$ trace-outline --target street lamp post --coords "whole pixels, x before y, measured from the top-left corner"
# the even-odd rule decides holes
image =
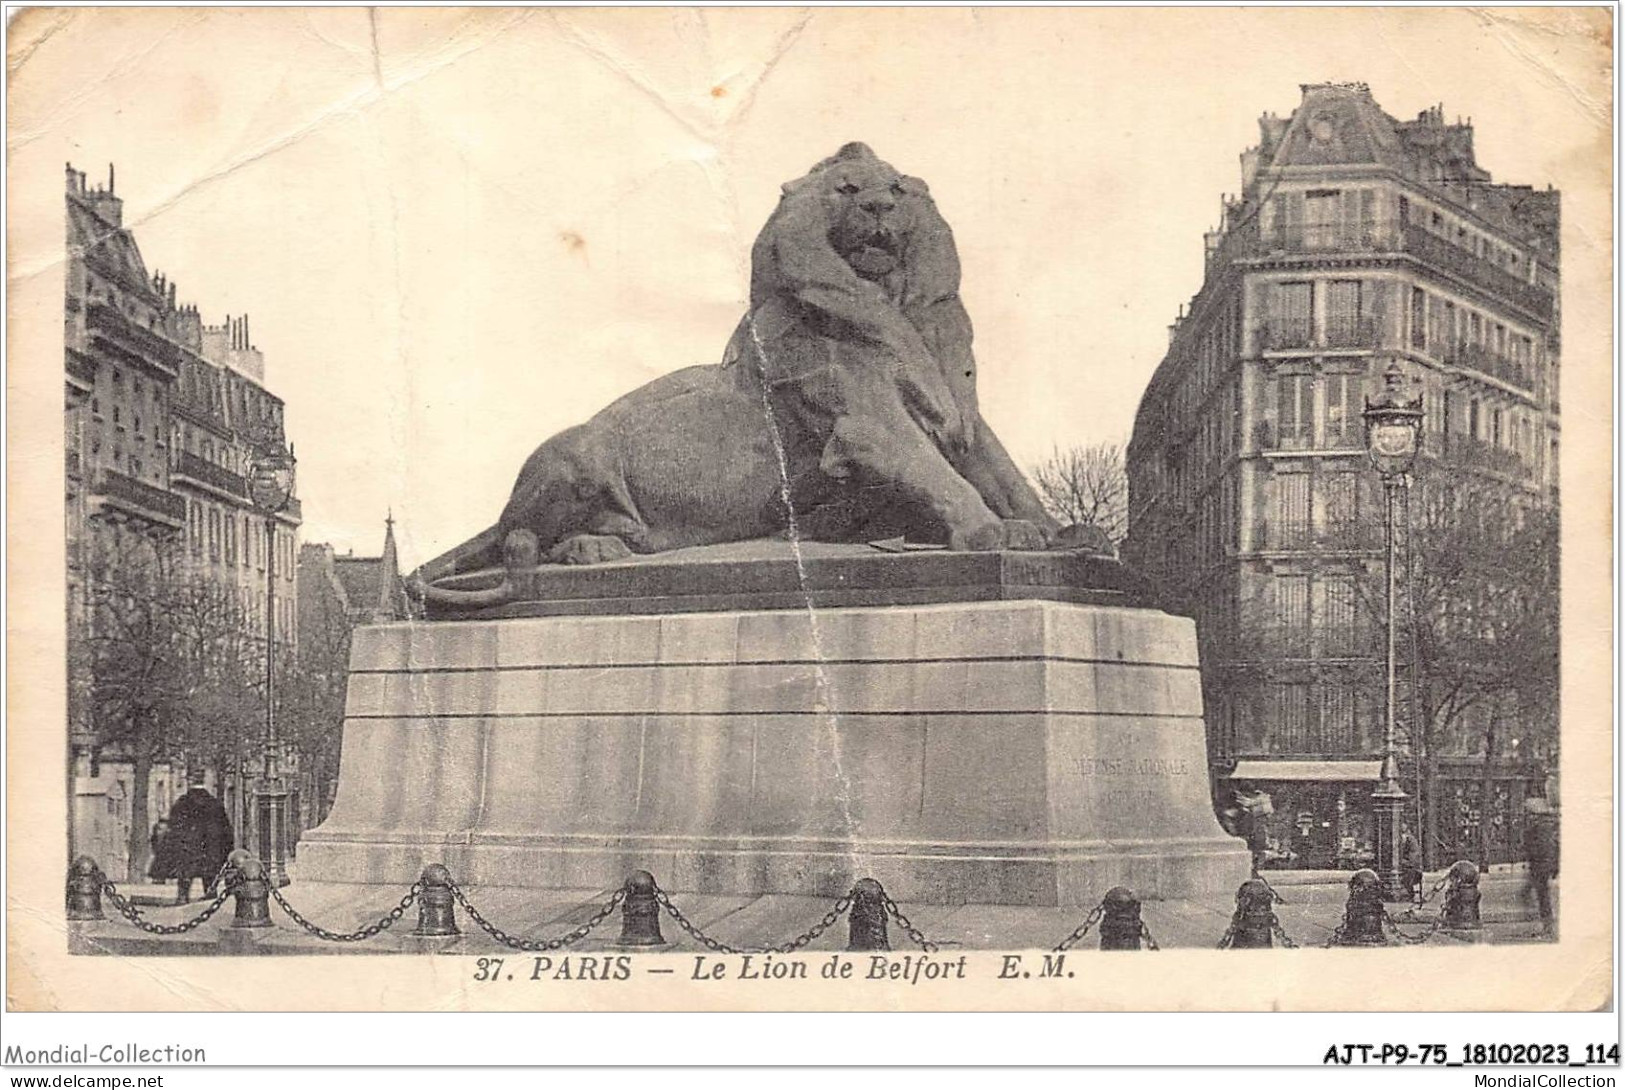
[[[279,515],[287,509],[293,494],[295,461],[290,451],[284,450],[279,442],[271,442],[255,454],[252,480],[253,500],[265,517],[266,578],[265,659],[265,717],[262,774],[255,793],[256,823],[258,827],[258,854],[268,878],[277,889],[290,883],[286,868],[288,791],[282,777],[274,702],[274,670],[276,627],[276,525]]]
[[[1410,473],[1419,449],[1424,414],[1421,398],[1407,399],[1401,387],[1406,375],[1396,360],[1384,373],[1384,388],[1375,399],[1367,398],[1364,413],[1368,455],[1383,480],[1386,498],[1386,690],[1383,750],[1378,783],[1372,794],[1375,825],[1376,866],[1385,896],[1391,901],[1404,900],[1409,895],[1401,874],[1401,815],[1408,796],[1400,784],[1396,735],[1397,721],[1397,560],[1396,519],[1400,492],[1410,486]]]

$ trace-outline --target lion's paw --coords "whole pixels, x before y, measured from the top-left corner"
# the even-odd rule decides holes
[[[1046,539],[1043,529],[1033,522],[1017,519],[1003,519],[985,524],[964,535],[950,535],[949,548],[954,550],[975,551],[1000,551],[1004,550],[1027,551],[1042,550],[1046,548]]]
[[[1046,536],[1042,527],[1030,521],[1018,519],[1007,519],[1002,521],[1001,528],[1004,541],[1002,548],[1010,550],[1027,551],[1044,550],[1047,546]]]
[[[579,565],[603,563],[625,559],[631,556],[631,550],[624,541],[617,537],[604,535],[577,535],[562,542],[549,552],[549,560],[555,563]]]

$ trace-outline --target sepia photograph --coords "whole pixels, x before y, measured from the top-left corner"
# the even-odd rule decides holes
[[[1614,1003],[1613,415],[1613,9],[1607,8],[70,8],[8,12],[7,1010],[20,1011],[1600,1011]],[[1519,1057],[1440,1043],[1437,1063],[1618,1064],[1617,1033],[1593,1054],[1562,1036]]]

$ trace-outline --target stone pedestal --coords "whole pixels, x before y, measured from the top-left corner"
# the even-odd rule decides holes
[[[299,844],[300,880],[411,884],[427,862],[445,862],[459,883],[547,888],[612,888],[644,868],[668,891],[841,895],[861,876],[876,877],[898,901],[1093,906],[1111,886],[1126,885],[1143,897],[1202,897],[1225,903],[1251,868],[1245,845],[1221,831],[1210,804],[1194,623],[1149,609],[1039,599],[653,615],[511,617],[361,627],[354,635],[340,782],[331,816]]]

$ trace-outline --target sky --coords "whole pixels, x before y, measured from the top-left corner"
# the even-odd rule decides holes
[[[1289,114],[1306,82],[1363,80],[1387,112],[1403,120],[1434,104],[1475,122],[1478,159],[1497,179],[1563,188],[1566,243],[1607,247],[1611,43],[1607,12],[1442,9],[424,10],[286,9],[34,9],[14,25],[9,137],[13,293],[60,285],[62,162],[104,179],[109,161],[149,270],[162,270],[211,323],[246,312],[298,455],[304,539],[375,555],[389,510],[409,568],[493,523],[525,456],[542,440],[664,371],[717,360],[746,303],[749,247],[785,183],[851,139],[927,182],[959,241],[965,302],[975,324],[983,413],[1021,464],[1031,465],[1057,446],[1126,440],[1141,391],[1167,346],[1167,324],[1201,284],[1203,232],[1217,225],[1221,196],[1239,190],[1239,153],[1257,142],[1260,113]],[[60,382],[42,361],[39,381]]]

